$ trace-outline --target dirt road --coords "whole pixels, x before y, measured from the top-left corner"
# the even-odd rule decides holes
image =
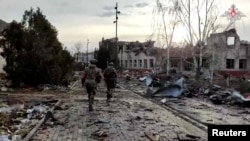
[[[106,102],[106,90],[103,83],[99,85],[98,91],[96,96],[95,105],[95,112],[88,112],[88,104],[86,92],[81,87],[79,82],[75,87],[73,92],[69,93],[70,98],[64,100],[62,107],[69,107],[54,111],[55,118],[61,121],[62,125],[43,125],[32,138],[32,140],[47,141],[51,140],[56,141],[92,141],[96,140],[117,141],[145,141],[149,140],[148,136],[152,136],[152,138],[159,138],[160,141],[172,141],[177,140],[177,134],[179,134],[181,138],[186,138],[187,134],[201,137],[201,140],[206,140],[207,137],[206,132],[179,117],[162,107],[126,89],[119,88],[115,90],[115,94],[112,102],[108,105]]]

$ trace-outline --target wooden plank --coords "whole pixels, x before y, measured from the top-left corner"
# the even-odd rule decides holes
[[[23,140],[24,141],[29,141],[31,138],[40,127],[42,124],[45,118],[45,115],[38,123],[28,134]],[[62,100],[58,100],[58,101],[49,111],[53,112],[55,107],[59,105],[61,101]]]

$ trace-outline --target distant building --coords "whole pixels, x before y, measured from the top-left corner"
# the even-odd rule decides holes
[[[94,59],[94,52],[85,53],[79,52],[81,53],[76,53],[74,54],[75,62],[89,63],[91,59]]]
[[[125,42],[120,41],[118,44],[118,50],[119,66],[126,69],[146,69],[144,70],[152,69],[154,68],[156,61],[155,54],[156,56],[156,51],[154,47],[154,41],[141,42],[135,41],[137,42]]]
[[[117,56],[115,53],[116,46],[114,38],[110,39],[105,39],[107,40],[102,39],[102,40],[99,44],[99,50],[106,48],[110,54],[110,56],[106,56],[107,60],[107,61],[112,60],[114,60],[116,55],[118,58],[118,66],[121,68],[131,70],[153,70],[166,71],[167,53],[167,49],[160,48],[154,47],[154,45],[155,41],[151,41],[151,40],[144,42],[134,41],[136,42],[130,41],[118,41]],[[182,71],[183,70],[192,70],[192,57],[192,48],[175,47],[171,47],[170,50],[170,66],[171,68],[175,68]]]
[[[165,48],[160,48],[154,47],[154,41],[148,41],[146,42],[121,42],[119,45],[119,55],[118,53],[119,60],[121,60],[120,64],[126,69],[142,69],[153,70],[161,72],[165,72],[167,68],[167,49]],[[192,48],[176,47],[170,47],[169,52],[170,50],[170,68],[174,68],[178,70],[183,71],[185,70],[188,71],[192,70],[193,67],[191,61],[192,63]]]

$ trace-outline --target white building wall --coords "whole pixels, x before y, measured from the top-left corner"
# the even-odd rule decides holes
[[[0,73],[5,73],[5,70],[4,72],[3,68],[6,64],[6,62],[4,58],[0,55]],[[2,49],[0,47],[0,52],[2,52]]]
[[[134,52],[123,52],[121,55],[119,52],[118,56],[119,60],[123,61],[122,62],[122,66],[125,68],[130,69],[150,69],[154,68],[150,66],[150,61],[152,58],[153,63],[153,67],[155,64],[156,58],[152,56],[148,56],[144,53],[142,52],[136,55],[135,54]],[[132,65],[130,65],[130,63],[132,60]],[[144,61],[145,59],[146,61],[146,62]],[[126,64],[127,61],[127,66]],[[120,64],[121,66],[121,63]]]
[[[79,53],[78,56],[78,61],[77,58],[77,54],[75,54],[75,61],[80,62],[86,62],[87,64],[87,59],[89,64],[90,60],[94,59],[94,52],[89,52],[88,55],[85,53]]]

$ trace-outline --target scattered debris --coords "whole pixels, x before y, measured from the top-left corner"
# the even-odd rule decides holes
[[[152,112],[153,112],[153,109],[147,108],[146,107],[145,111]]]
[[[101,129],[99,130],[98,130],[92,133],[91,136],[92,138],[101,139],[108,137],[108,133],[102,129]]]
[[[89,127],[93,125],[98,124],[109,123],[109,121],[103,120],[99,120],[97,121],[96,121],[92,123],[87,125],[87,127]]]
[[[12,137],[12,141],[21,141],[22,139],[23,138],[19,135],[15,135]]]
[[[200,139],[201,137],[195,135],[187,134],[186,136],[190,138],[196,139]]]
[[[163,104],[166,103],[167,99],[165,98],[161,100],[161,104],[162,102]]]
[[[48,111],[45,116],[43,123],[44,125],[50,118],[51,120],[52,121],[57,121],[54,117],[51,111]]]
[[[250,104],[250,98],[246,98],[242,96],[239,92],[235,91],[234,91],[231,97],[233,101],[234,99],[235,102],[244,103],[248,103],[249,102]]]
[[[177,133],[177,139],[180,141],[198,141],[202,138],[201,137],[189,134],[186,134],[185,136],[182,134]]]
[[[218,95],[212,95],[211,94],[210,99],[214,104],[222,104],[223,98],[222,100],[222,96]]]
[[[179,79],[173,84],[180,86],[182,89],[184,85],[184,78],[183,77]]]
[[[54,101],[52,100],[42,100],[42,97],[38,100],[32,100],[31,98],[25,97],[19,97],[19,98],[7,95],[5,97],[5,101],[1,102],[0,115],[0,131],[1,135],[8,135],[8,138],[12,140],[13,141],[19,141],[19,140],[24,138],[35,126],[38,122],[38,121],[42,119],[48,108],[49,107],[51,106]],[[7,141],[7,136],[2,136],[0,137],[0,141],[6,140]]]
[[[171,74],[171,79],[164,77],[160,76],[163,74],[148,74],[143,77],[139,77],[139,81],[142,82],[146,82],[146,96],[161,97],[172,97],[177,98],[183,96],[191,98],[192,97],[198,97],[209,98],[213,104],[234,104],[232,103],[238,104],[236,103],[242,104],[245,106],[250,106],[250,94],[246,93],[245,92],[243,97],[239,92],[232,90],[232,88],[225,88],[217,84],[213,84],[212,86],[203,84],[203,81],[202,83],[198,82],[193,79],[192,81],[188,81],[187,80],[188,84],[184,84],[184,81],[186,78],[189,79],[193,77],[189,76],[179,73],[173,73],[175,74]],[[162,98],[161,103],[165,103],[167,99],[163,99]],[[173,80],[177,80],[175,81],[173,83]],[[142,92],[139,94],[143,94]],[[165,84],[163,85],[160,84]]]
[[[238,114],[250,114],[250,111],[248,110],[244,110],[246,111],[239,112]]]
[[[8,136],[9,135],[4,135],[0,136],[0,141],[11,141]]]
[[[145,136],[149,139],[151,140],[149,141],[159,141],[160,137],[158,134],[154,134],[149,132],[144,132]]]
[[[161,97],[180,97],[182,93],[183,89],[178,85],[172,84],[174,85],[169,85],[169,86],[158,89],[157,91],[152,94],[152,96]]]

